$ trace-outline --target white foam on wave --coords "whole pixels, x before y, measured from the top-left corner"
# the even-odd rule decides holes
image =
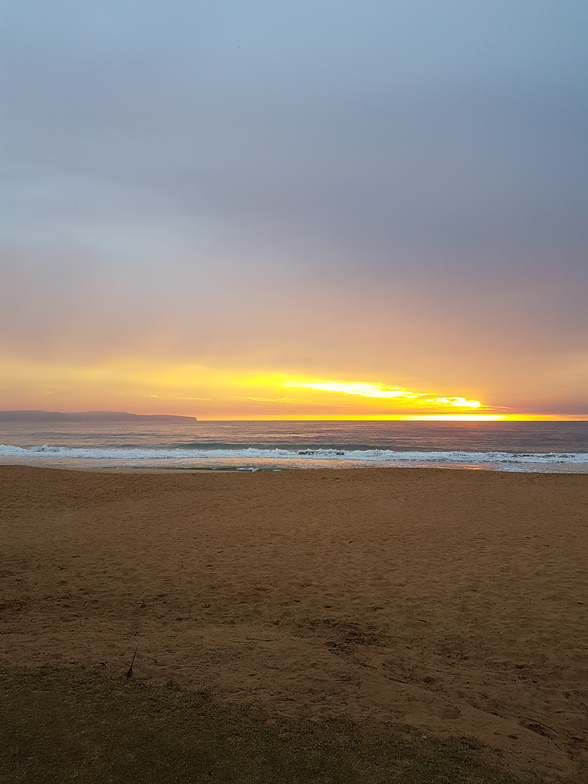
[[[117,461],[126,465],[152,463],[182,465],[208,465],[226,462],[243,464],[260,463],[276,465],[285,464],[322,464],[337,463],[338,467],[345,464],[400,465],[442,465],[497,466],[505,470],[525,470],[525,466],[588,464],[588,453],[522,453],[500,452],[432,451],[396,451],[387,449],[353,450],[326,448],[292,450],[282,449],[239,448],[235,449],[198,449],[78,448],[44,445],[25,447],[10,445],[0,445],[0,458],[13,458],[43,460],[59,459],[68,461],[83,460]]]

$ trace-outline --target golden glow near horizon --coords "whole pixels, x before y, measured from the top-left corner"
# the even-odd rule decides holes
[[[185,363],[159,362],[123,358],[109,362],[84,365],[21,360],[9,360],[2,363],[3,392],[0,402],[0,409],[36,409],[70,411],[99,410],[124,410],[139,414],[162,413],[189,415],[205,420],[368,420],[481,421],[584,420],[586,417],[517,413],[502,407],[496,408],[465,396],[437,395],[374,382],[325,380],[279,373],[257,373],[244,369],[213,368]]]
[[[336,392],[370,398],[393,399],[399,402],[406,401],[411,401],[418,406],[427,406],[472,409],[481,408],[481,401],[467,399],[459,396],[449,397],[430,397],[426,394],[396,387],[390,388],[378,383],[317,381],[297,380],[291,379],[283,383],[285,387],[311,389],[332,392]]]
[[[307,382],[291,380],[284,383],[286,387],[304,388],[335,392],[341,392],[346,394],[377,398],[393,398],[414,399],[419,396],[404,389],[397,388],[389,389],[377,384],[369,383],[319,382]]]
[[[406,415],[401,417],[402,420],[407,421],[499,421],[508,419],[508,415],[494,414],[448,414],[446,415]]]

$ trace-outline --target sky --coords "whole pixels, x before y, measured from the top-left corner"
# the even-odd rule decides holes
[[[101,410],[186,414],[205,419],[387,418],[425,416],[588,418],[588,5],[582,0],[105,0],[1,0],[0,22],[0,409]]]

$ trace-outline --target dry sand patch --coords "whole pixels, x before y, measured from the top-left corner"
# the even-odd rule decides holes
[[[513,771],[536,771],[546,777],[570,774],[587,755],[588,605],[587,576],[588,476],[520,474],[419,469],[330,470],[248,474],[104,474],[0,466],[0,662],[4,664],[86,666],[120,675],[136,647],[135,677],[207,689],[226,700],[259,703],[271,711],[320,719],[332,717],[411,723],[437,735],[471,736],[483,743]]]

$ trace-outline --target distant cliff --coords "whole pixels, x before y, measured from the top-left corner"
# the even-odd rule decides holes
[[[164,424],[169,423],[186,424],[198,422],[196,417],[172,415],[139,415],[125,412],[99,411],[68,413],[43,411],[39,410],[22,410],[20,411],[0,411],[0,422],[50,422],[63,423],[69,422],[80,423],[141,423]]]

